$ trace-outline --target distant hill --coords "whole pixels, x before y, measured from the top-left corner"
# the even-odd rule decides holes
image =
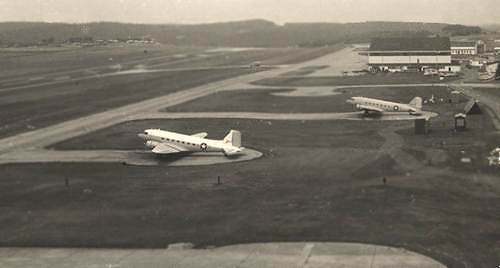
[[[128,24],[107,22],[80,24],[23,22],[12,22],[0,23],[0,45],[22,45],[61,43],[71,40],[107,40],[116,39],[120,40],[150,38],[165,44],[196,46],[244,46],[267,47],[300,46],[320,46],[342,42],[366,42],[375,37],[406,35],[420,35],[424,36],[433,34],[446,35],[462,34],[468,32],[481,31],[481,28],[465,26],[430,23],[392,22],[332,23],[288,23],[282,26],[269,21],[261,20],[244,21],[206,24],[186,25],[166,24],[162,25]]]
[[[480,27],[488,31],[500,33],[500,24],[489,24],[487,25],[483,25]]]

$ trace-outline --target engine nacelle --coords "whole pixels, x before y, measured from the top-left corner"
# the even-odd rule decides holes
[[[161,143],[154,141],[150,141],[152,140],[148,141],[145,144],[145,146],[152,149],[159,145]]]

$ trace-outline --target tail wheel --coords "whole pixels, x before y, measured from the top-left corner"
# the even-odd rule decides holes
[[[200,149],[205,152],[206,152],[208,148],[208,145],[206,143],[202,143],[200,146]]]

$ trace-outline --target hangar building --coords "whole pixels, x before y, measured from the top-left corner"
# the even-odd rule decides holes
[[[458,72],[460,68],[452,64],[451,53],[451,43],[449,37],[422,37],[404,38],[377,38],[372,40],[368,54],[369,58],[368,62],[371,70],[376,71],[411,71],[409,70],[421,71],[427,68],[434,68],[441,71]]]
[[[472,55],[476,55],[478,54],[478,50],[477,43],[473,41],[453,41],[451,45],[451,54],[455,56],[456,55],[468,55],[466,56]]]

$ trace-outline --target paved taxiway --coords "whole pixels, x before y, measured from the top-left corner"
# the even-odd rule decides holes
[[[190,58],[178,58],[174,55],[170,54],[143,59],[129,60],[118,63],[114,65],[107,64],[88,68],[80,68],[62,71],[51,72],[46,74],[39,74],[28,79],[24,76],[11,79],[4,79],[0,81],[1,89],[0,87],[0,92],[5,92],[25,89],[30,88],[36,88],[49,85],[56,85],[70,81],[75,82],[91,79],[99,78],[105,75],[109,75],[117,72],[137,69],[134,67],[147,65],[149,69],[160,65],[160,64],[154,62],[168,60],[167,63],[161,62],[161,66],[177,64],[188,62]]]
[[[351,89],[368,88],[396,88],[409,87],[407,88],[416,87],[448,87],[448,84],[392,84],[370,85],[344,85],[340,86],[320,87],[296,87],[294,90],[290,91],[273,93],[273,95],[279,96],[294,97],[309,97],[330,96],[342,94],[341,90]]]
[[[403,112],[386,114],[381,116],[364,116],[362,112],[336,113],[268,113],[246,112],[213,112],[191,113],[154,113],[141,115],[133,118],[136,120],[147,119],[172,119],[195,118],[244,119],[271,120],[293,120],[304,121],[327,120],[353,120],[358,121],[363,120],[368,121],[372,120],[389,121],[400,121],[422,119],[427,119],[438,116],[438,114],[424,111],[421,115],[411,115]]]
[[[44,149],[12,152],[8,154],[0,155],[0,164],[17,163],[46,163],[53,162],[66,163],[87,162],[110,163],[122,163],[127,165],[144,166],[152,166],[161,164],[169,166],[192,166],[209,165],[249,161],[261,157],[262,153],[253,149],[245,148],[241,153],[232,157],[226,157],[221,153],[196,153],[184,155],[181,157],[170,157],[165,159],[165,161],[161,161],[160,157],[149,152],[139,151],[100,150],[75,150],[69,151],[47,150]]]
[[[65,267],[121,267],[230,267],[354,267],[390,267],[441,268],[445,265],[424,256],[404,249],[372,245],[349,243],[269,243],[265,244],[255,244],[237,245],[205,250],[183,249],[183,245],[173,245],[167,249],[146,250],[142,249],[134,250],[111,249],[107,250],[87,249],[72,249],[50,248],[45,249],[29,248],[0,248],[0,265],[5,268],[48,267],[54,268]]]

